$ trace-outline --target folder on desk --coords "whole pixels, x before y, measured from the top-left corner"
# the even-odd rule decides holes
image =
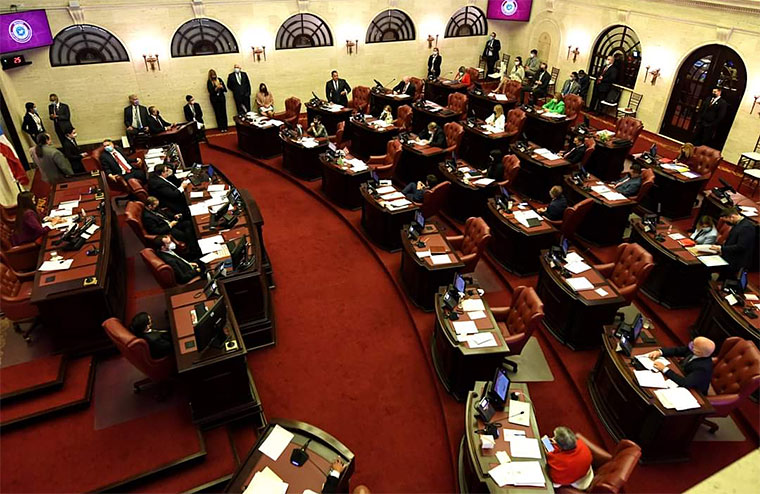
[[[680,387],[669,389],[661,389],[655,390],[654,394],[658,398],[665,408],[672,409],[679,411],[697,408],[701,406],[689,389]]]
[[[578,277],[576,278],[570,278],[566,279],[567,284],[576,291],[589,290],[594,288],[593,284],[585,277]]]
[[[512,457],[521,458],[541,459],[541,455],[538,438],[516,437],[510,441],[510,451]]]

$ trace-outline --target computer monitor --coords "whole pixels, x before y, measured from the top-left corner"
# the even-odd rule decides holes
[[[643,316],[639,313],[633,323],[631,330],[631,341],[635,343],[638,339],[640,335],[643,328],[644,320]]]
[[[567,238],[563,236],[562,235],[560,242],[560,246],[563,256],[567,256],[569,249],[569,242]]]
[[[506,201],[510,200],[510,196],[509,192],[505,186],[500,186],[500,194],[502,198]]]
[[[233,268],[236,270],[243,264],[247,257],[247,250],[248,244],[247,239],[247,235],[243,235],[241,238],[227,242]]]
[[[329,142],[328,144],[328,148],[330,152],[336,153],[337,152],[337,148],[335,144],[333,142]]]
[[[420,230],[420,231],[424,228],[425,224],[425,220],[424,216],[420,210],[415,211],[414,223],[416,224],[415,228]]]
[[[375,185],[379,184],[380,180],[379,176],[376,171],[372,170],[371,173],[371,180]]]
[[[214,175],[215,171],[213,166],[209,165],[207,169],[207,171],[209,179],[212,179]]]
[[[236,188],[232,188],[227,194],[227,198],[230,203],[236,203],[240,202],[241,197],[239,192]]]
[[[495,372],[489,394],[493,405],[498,409],[503,409],[504,405],[507,401],[509,393],[510,380],[507,374],[506,368],[498,367]]]
[[[739,273],[738,280],[739,278],[739,284],[742,292],[744,292],[746,289],[748,282],[748,274],[746,269],[742,268]]]
[[[209,347],[222,348],[227,338],[224,330],[227,320],[227,308],[223,297],[219,297],[214,304],[197,322],[194,326],[194,333],[198,352],[202,352]]]
[[[653,157],[656,157],[657,155],[658,148],[656,143],[653,143],[651,147],[650,148],[649,154]]]
[[[457,156],[455,152],[452,152],[452,159],[456,167],[457,161]]]
[[[453,285],[455,290],[460,293],[464,293],[465,291],[466,284],[464,278],[458,273],[456,273],[454,277]]]

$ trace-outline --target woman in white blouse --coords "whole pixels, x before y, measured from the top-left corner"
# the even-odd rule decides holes
[[[494,106],[494,113],[489,116],[484,122],[491,127],[497,132],[504,132],[505,126],[505,118],[502,105],[498,104]]]
[[[701,217],[697,226],[697,227],[690,237],[698,245],[712,245],[717,242],[718,232],[714,224],[714,221],[712,217],[706,215]]]

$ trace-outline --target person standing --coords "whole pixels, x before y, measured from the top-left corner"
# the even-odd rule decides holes
[[[706,145],[715,148],[715,135],[718,127],[724,119],[727,113],[728,105],[726,101],[721,98],[722,89],[717,87],[712,90],[712,96],[709,102],[703,106],[698,120],[694,142],[695,145]]]
[[[186,95],[185,100],[186,98],[187,103],[183,108],[184,115],[187,122],[195,122],[197,129],[196,139],[200,141],[205,139],[205,123],[203,119],[203,112],[201,107],[194,99],[193,95]]]
[[[247,73],[243,72],[239,64],[234,64],[233,72],[228,75],[227,84],[228,88],[232,92],[235,103],[237,114],[244,114],[251,110],[251,106],[250,102],[251,98],[251,85]]]
[[[228,121],[226,105],[226,95],[227,89],[223,81],[217,75],[215,69],[210,69],[208,73],[207,88],[209,96],[215,115],[217,126],[222,133],[228,132]]]
[[[339,78],[338,70],[333,70],[331,73],[331,79],[327,82],[325,87],[326,97],[327,100],[332,103],[344,106],[348,106],[348,93],[352,90],[346,80]]]
[[[496,33],[492,32],[490,35],[488,40],[485,45],[482,56],[486,61],[487,66],[486,75],[493,73],[495,64],[498,60],[500,55],[500,47],[501,49],[500,41],[496,37]]]
[[[583,69],[578,72],[578,82],[580,87],[579,94],[583,99],[585,106],[585,103],[587,96],[590,84],[590,80],[588,75]]]
[[[65,141],[65,135],[72,127],[70,110],[68,105],[60,102],[58,96],[54,93],[49,94],[49,112],[50,118],[54,123],[54,129],[62,145]]]
[[[49,134],[42,132],[37,137],[37,145],[33,151],[38,159],[43,181],[52,186],[66,178],[74,174],[70,163],[63,153],[51,145],[51,139]]]
[[[599,102],[605,99],[612,88],[612,85],[617,82],[618,72],[614,64],[614,60],[613,56],[608,56],[606,62],[599,75],[597,76],[592,99],[591,106],[591,111],[598,111]]]
[[[82,173],[86,171],[82,162],[82,158],[86,157],[87,153],[80,152],[80,150],[76,141],[77,133],[75,128],[71,127],[66,133],[62,142],[62,151],[64,155],[69,161],[71,164],[73,172],[77,174]]]
[[[435,46],[431,55],[429,56],[427,65],[428,69],[428,79],[436,79],[440,76],[441,70],[441,66],[442,58],[440,55],[439,49]]]
[[[37,143],[37,137],[41,134],[45,132],[45,129],[41,119],[37,111],[36,105],[32,102],[27,102],[25,105],[26,112],[23,118],[22,126],[22,130],[27,133],[35,144]]]

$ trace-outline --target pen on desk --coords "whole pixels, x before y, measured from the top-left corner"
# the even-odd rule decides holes
[[[525,413],[525,410],[523,410],[516,414],[512,415],[511,415],[507,418],[511,418],[510,419],[514,417],[516,417]]]

